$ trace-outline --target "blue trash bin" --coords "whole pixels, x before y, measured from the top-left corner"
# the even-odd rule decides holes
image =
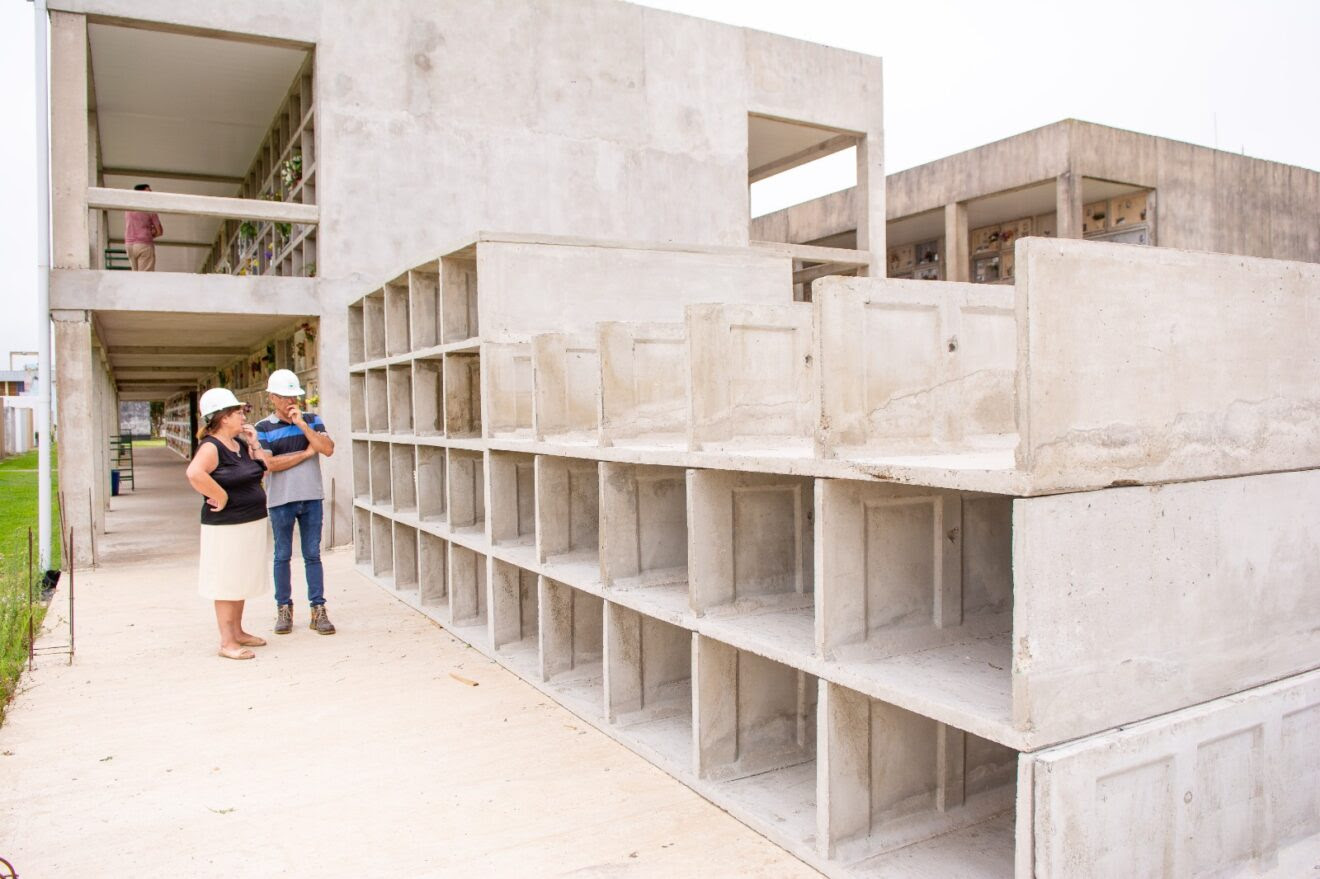
[[[118,496],[120,485],[120,473],[117,469],[113,469],[110,471],[111,481],[111,496]]]

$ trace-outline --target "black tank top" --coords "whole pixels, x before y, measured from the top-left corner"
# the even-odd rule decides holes
[[[219,525],[242,524],[267,518],[267,500],[261,481],[266,469],[264,462],[252,458],[245,442],[239,440],[239,452],[230,451],[221,440],[213,436],[206,436],[201,442],[214,444],[218,457],[218,466],[209,474],[228,494],[228,504],[219,512],[214,511],[204,498],[202,505],[200,522],[205,525]]]

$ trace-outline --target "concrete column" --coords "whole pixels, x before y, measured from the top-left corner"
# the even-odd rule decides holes
[[[886,277],[886,198],[884,160],[883,96],[882,91],[883,76],[881,58],[866,59],[868,91],[868,123],[864,138],[857,147],[857,249],[871,252],[873,266],[858,273],[863,276]]]
[[[966,282],[970,280],[970,249],[967,206],[965,202],[947,204],[944,211],[945,267],[944,281]]]
[[[1082,238],[1082,183],[1081,176],[1070,169],[1056,178],[1056,233],[1058,238]]]
[[[90,163],[88,100],[89,71],[86,16],[52,11],[50,16],[50,89],[51,129],[52,234],[53,268],[89,268],[91,245],[86,191],[90,181],[88,174]]]
[[[58,371],[55,383],[58,419],[56,437],[57,442],[59,491],[64,503],[62,511],[66,535],[69,527],[74,530],[75,554],[71,558],[66,551],[65,559],[82,567],[92,562],[92,523],[98,521],[102,508],[95,498],[102,460],[98,453],[102,438],[97,429],[98,407],[95,401],[96,379],[92,345],[92,328],[89,312],[54,310],[51,315],[54,328],[54,350]]]

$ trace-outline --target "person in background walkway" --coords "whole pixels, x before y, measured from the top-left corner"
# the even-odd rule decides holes
[[[206,391],[198,402],[203,424],[198,434],[200,445],[186,472],[190,485],[205,497],[201,510],[201,531],[198,593],[213,600],[220,637],[219,656],[242,661],[255,657],[249,647],[265,646],[265,640],[242,630],[242,617],[245,600],[268,594],[269,582],[266,560],[269,549],[265,492],[261,484],[268,456],[259,446],[254,429],[246,424],[243,406],[228,389],[216,388]]]
[[[257,424],[256,433],[262,448],[270,453],[270,475],[267,489],[271,526],[274,537],[274,576],[277,616],[274,631],[278,635],[292,632],[291,556],[294,525],[298,526],[310,608],[310,628],[324,636],[336,633],[325,606],[323,566],[319,557],[323,514],[323,492],[318,455],[331,456],[335,446],[319,416],[301,411],[299,399],[304,393],[294,372],[282,368],[269,375],[267,391],[274,413]]]
[[[163,235],[163,226],[157,213],[126,211],[125,216],[125,244],[132,271],[155,271],[155,239]],[[133,188],[137,191],[151,191],[148,184],[138,184]]]

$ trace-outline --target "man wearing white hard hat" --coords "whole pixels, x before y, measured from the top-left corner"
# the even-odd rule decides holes
[[[262,448],[271,454],[267,487],[269,514],[274,540],[274,579],[277,616],[274,632],[285,635],[292,631],[293,605],[291,583],[291,563],[294,526],[298,529],[310,604],[309,627],[323,636],[336,633],[325,606],[323,569],[320,557],[323,495],[319,457],[333,455],[334,445],[319,415],[302,412],[300,400],[304,393],[295,372],[280,368],[269,375],[267,391],[274,413],[256,424],[257,437]]]

